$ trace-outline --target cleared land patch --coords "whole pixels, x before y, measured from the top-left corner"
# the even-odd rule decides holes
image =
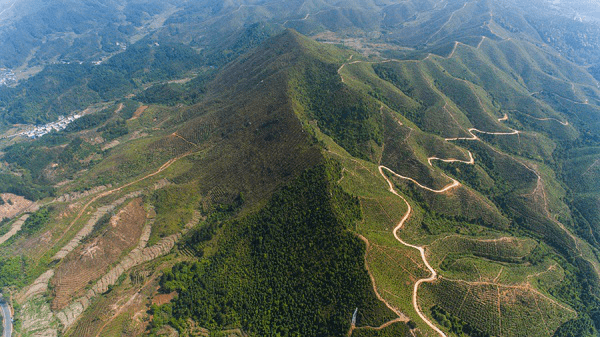
[[[107,267],[117,261],[122,254],[133,247],[140,235],[142,227],[146,219],[146,214],[140,197],[132,201],[114,216],[110,220],[103,229],[104,233],[94,238],[88,243],[80,247],[67,257],[57,270],[52,283],[55,293],[55,297],[52,304],[53,310],[59,310],[65,307],[73,297],[81,294],[87,284],[101,276]],[[97,223],[96,226],[104,227],[104,224]]]
[[[5,218],[11,218],[23,211],[33,204],[33,202],[21,196],[10,193],[2,193],[0,196],[0,219]]]
[[[132,120],[135,119],[139,118],[143,113],[149,106],[145,105],[144,105],[142,106],[141,106],[133,113]]]

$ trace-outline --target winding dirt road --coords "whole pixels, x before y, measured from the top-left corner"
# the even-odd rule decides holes
[[[418,305],[417,296],[419,286],[425,282],[432,282],[436,280],[438,275],[437,273],[427,260],[425,254],[425,249],[422,247],[410,244],[402,240],[398,234],[398,232],[411,215],[412,209],[408,201],[395,190],[393,184],[383,171],[384,169],[395,175],[395,172],[384,166],[380,165],[379,167],[379,171],[382,176],[387,182],[389,187],[389,191],[403,200],[407,207],[406,213],[394,229],[393,232],[395,239],[404,245],[418,250],[425,265],[431,274],[429,278],[420,279],[415,284],[413,290],[412,302],[415,310],[419,316],[424,322],[441,336],[446,337],[446,334],[436,326],[423,314]]]
[[[471,137],[461,137],[449,138],[445,138],[446,141],[467,140],[479,140],[479,139],[474,133],[474,132],[482,134],[497,135],[517,135],[521,133],[522,132],[517,130],[513,130],[510,132],[492,132],[482,131],[478,129],[474,128],[471,128],[467,130]]]
[[[414,309],[421,319],[432,329],[438,333],[442,337],[448,336],[434,324],[423,314],[418,305],[418,289],[421,284],[427,282],[433,282],[438,279],[438,274],[426,259],[424,247],[413,245],[406,242],[401,239],[398,233],[410,216],[412,211],[411,207],[407,200],[394,189],[394,185],[384,172],[385,169],[391,174],[399,178],[411,181],[421,188],[434,193],[443,193],[461,184],[457,180],[442,173],[446,177],[452,181],[452,183],[438,190],[423,185],[412,178],[400,175],[387,167],[380,164],[378,167],[379,172],[388,184],[389,191],[404,201],[407,207],[407,211],[393,230],[393,234],[396,240],[405,246],[418,250],[424,263],[431,275],[427,278],[419,279],[414,285],[412,296],[412,301]],[[483,131],[475,128],[471,128],[467,130],[471,137],[465,137],[445,138],[445,141],[468,140],[481,140],[474,133],[493,135],[518,135],[522,132],[513,129],[509,132],[493,132]],[[468,150],[469,160],[461,160],[452,158],[446,159],[435,157],[430,157],[427,159],[430,166],[433,166],[431,161],[436,160],[446,162],[460,162],[471,165],[475,164],[472,153]],[[547,203],[547,199],[543,190],[543,184],[541,180],[541,175],[534,169],[519,161],[524,166],[531,171],[535,173],[538,179],[538,185],[533,193],[537,191],[541,184],[544,197],[544,202]],[[389,308],[398,314],[398,312],[378,294],[373,276],[369,272],[378,298]],[[364,62],[365,61],[356,61],[350,62],[352,57],[337,70],[343,84],[344,78],[341,73],[342,69],[347,65]],[[552,218],[548,211],[548,216],[556,222],[566,232],[576,241],[572,234],[559,222]],[[542,120],[553,120],[563,125],[568,125],[568,121],[564,122],[551,118],[539,119]],[[499,122],[508,121],[508,115],[504,113],[504,117],[498,118]],[[400,320],[396,319],[386,323],[382,328]],[[350,335],[355,328],[353,325],[348,335]],[[361,236],[361,238],[368,244],[367,239]],[[483,104],[479,101],[480,106],[485,110]],[[381,63],[390,62],[390,60],[385,60]],[[481,46],[482,39],[477,48]],[[452,54],[458,45],[456,44]],[[382,104],[380,111],[384,108]],[[367,62],[370,63],[378,63],[376,62]],[[402,125],[400,121],[397,122]]]
[[[110,195],[123,189],[154,176],[162,172],[168,168],[177,161],[194,153],[195,152],[189,152],[171,159],[164,163],[160,168],[153,172],[126,184],[114,189],[109,190],[101,193],[95,196],[89,201],[85,204],[75,218],[71,222],[67,228],[63,232],[56,242],[60,242],[60,241],[69,231],[72,227],[80,218],[91,204],[100,198]],[[174,136],[184,139],[180,135],[174,134]],[[196,146],[196,144],[190,143]]]
[[[546,118],[540,118],[530,115],[518,110],[508,110],[511,111],[515,111],[529,118],[541,121],[553,121],[558,123],[564,126],[568,126],[570,122],[566,121],[562,121],[555,118],[548,117]],[[506,119],[502,119],[504,120],[508,119],[507,115],[505,113]]]
[[[421,188],[429,191],[435,193],[443,193],[451,189],[460,185],[460,182],[453,178],[443,173],[440,173],[446,178],[451,180],[453,182],[441,189],[437,190],[423,185],[414,179],[409,177],[403,176],[397,173],[386,167],[384,168],[395,176],[399,178],[411,181]],[[433,166],[432,163],[433,160],[437,160],[448,163],[457,162],[473,165],[474,163],[474,159],[471,152],[469,150],[468,152],[470,159],[466,160],[454,159],[455,158],[444,159],[436,157],[430,157],[427,159],[430,166]]]

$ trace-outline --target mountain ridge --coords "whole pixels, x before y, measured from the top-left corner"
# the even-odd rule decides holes
[[[0,257],[1,283],[16,299],[17,330],[26,335],[38,335],[34,322],[53,335],[181,335],[448,336],[543,336],[594,335],[598,332],[600,267],[596,222],[600,91],[593,75],[542,40],[539,30],[523,12],[508,18],[513,2],[383,3],[352,3],[337,9],[325,1],[311,3],[296,15],[278,16],[279,4],[247,6],[243,1],[223,4],[201,3],[193,5],[214,10],[196,26],[219,30],[224,22],[252,22],[268,16],[268,23],[253,23],[224,41],[216,34],[207,41],[191,29],[178,37],[176,20],[98,66],[80,66],[95,74],[104,69],[116,70],[130,86],[102,101],[66,130],[29,141],[14,137],[2,139],[4,163],[0,177],[20,176],[19,182],[7,181],[9,188],[26,187],[36,192],[39,206],[15,233],[8,231],[14,219],[0,224],[0,231],[12,233]],[[98,266],[87,275],[107,275],[113,263],[124,269],[107,277],[75,278],[71,280],[103,291],[85,299],[87,310],[60,312],[68,298],[64,274]],[[101,253],[114,224],[129,231],[149,252],[166,248],[149,261],[129,262],[127,247],[115,255]],[[24,88],[49,78],[49,71],[76,70],[79,65],[64,65],[42,72],[30,81],[3,91],[29,104]],[[57,101],[71,97],[64,91],[90,90],[87,80],[107,86],[102,77],[84,76],[76,83],[66,83],[55,91]],[[391,23],[401,17],[404,22],[381,35],[364,33],[379,20]],[[337,34],[306,37],[290,29],[280,32],[273,21],[307,31],[335,30]],[[320,43],[313,40],[356,42],[358,51],[335,43]],[[132,207],[139,213],[136,222],[119,215]],[[49,100],[38,104],[55,108],[56,101]],[[110,93],[98,86],[97,95]],[[180,17],[199,15],[191,10]],[[75,195],[74,200],[54,195]],[[294,2],[286,12],[302,5]],[[417,31],[430,23],[425,34]],[[396,42],[406,48],[390,48]]]

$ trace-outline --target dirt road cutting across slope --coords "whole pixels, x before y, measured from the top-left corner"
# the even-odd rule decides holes
[[[438,274],[426,259],[424,247],[409,244],[402,240],[399,236],[398,232],[411,215],[412,209],[408,201],[395,190],[392,182],[383,171],[384,169],[396,177],[411,181],[420,187],[433,193],[443,193],[461,184],[457,180],[441,173],[446,177],[452,180],[452,183],[439,190],[436,190],[423,185],[412,178],[400,175],[381,164],[378,168],[381,175],[386,181],[389,187],[389,191],[403,200],[407,206],[407,211],[393,231],[394,236],[397,241],[406,246],[418,250],[425,265],[431,274],[430,277],[418,280],[414,285],[412,296],[413,307],[421,319],[431,328],[441,336],[448,337],[423,314],[418,305],[418,289],[421,284],[425,282],[433,282],[438,278]],[[493,132],[483,131],[475,128],[471,128],[467,130],[471,137],[465,137],[445,138],[445,141],[470,140],[480,140],[474,133],[493,135],[518,135],[522,132],[513,129],[509,132]],[[472,165],[474,164],[474,159],[472,154],[469,150],[469,160],[450,159],[443,159],[436,157],[429,157],[428,162],[431,167],[433,160],[438,160],[446,162],[460,162]],[[349,62],[351,58],[337,70],[343,84],[345,82],[341,72],[345,65],[365,62],[363,61],[357,61]],[[541,182],[541,175],[527,165],[519,161],[523,165],[537,175],[539,184]],[[564,226],[554,219],[564,231],[576,240],[573,236]],[[506,114],[497,120],[500,122],[508,120],[508,115]],[[390,304],[380,298],[389,308]],[[385,60],[381,63],[390,62],[390,60]],[[480,100],[479,103],[485,110]],[[354,330],[353,326],[349,334]],[[544,194],[545,203],[547,201]],[[370,63],[379,63],[377,62],[367,62]],[[380,109],[382,112],[383,105]],[[373,277],[371,276],[372,281],[374,281]],[[402,125],[399,121],[397,122]]]
[[[441,336],[446,337],[446,334],[431,322],[421,311],[418,305],[417,294],[419,286],[424,282],[434,282],[437,278],[437,273],[427,260],[425,255],[425,251],[423,247],[418,246],[407,243],[399,237],[398,232],[411,215],[412,209],[409,203],[405,198],[395,191],[393,184],[383,171],[384,169],[395,175],[395,172],[384,166],[379,166],[379,172],[387,182],[389,187],[389,191],[396,195],[404,201],[407,207],[406,213],[394,229],[393,232],[395,239],[404,245],[418,250],[425,265],[431,274],[430,277],[418,280],[414,285],[412,299],[413,306],[418,315],[424,322]],[[439,194],[443,192],[435,192]]]
[[[194,153],[195,152],[188,152],[175,158],[170,159],[157,170],[145,176],[121,186],[120,187],[103,192],[95,196],[82,207],[76,218],[72,220],[68,227],[64,230],[60,237],[55,241],[58,242],[67,234],[72,227],[80,218],[91,204],[97,200],[101,198],[112,194],[130,186],[154,176],[162,172],[168,168],[177,161]],[[176,136],[181,138],[181,136],[177,135]]]

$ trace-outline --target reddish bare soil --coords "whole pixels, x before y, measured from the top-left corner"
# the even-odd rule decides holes
[[[177,295],[177,292],[172,292],[168,294],[159,294],[154,296],[152,300],[152,304],[161,305],[168,303]]]
[[[73,327],[64,335],[68,337],[77,336],[101,337],[106,336],[140,336],[144,334],[151,317],[148,312],[149,306],[153,303],[166,303],[177,293],[167,294],[158,294],[157,289],[159,288],[158,281],[164,269],[170,268],[182,259],[173,259],[164,262],[157,266],[150,264],[139,266],[130,271],[131,276],[125,279],[121,285],[117,286],[105,297],[100,297],[93,307],[86,311]],[[152,300],[158,296],[160,300]]]
[[[134,113],[131,119],[135,119],[139,118],[148,107],[149,106],[142,105],[144,106],[140,106]]]
[[[33,202],[21,196],[16,195],[11,193],[2,193],[0,196],[4,202],[4,204],[0,206],[0,219],[5,218],[11,218],[25,209],[30,206]]]
[[[136,246],[142,233],[142,228],[146,219],[146,214],[141,198],[136,198],[115,215],[105,227],[100,230],[100,234],[93,238],[88,242],[80,246],[66,257],[63,262],[56,270],[55,276],[51,281],[55,293],[55,297],[52,303],[52,310],[59,310],[68,305],[73,298],[84,294],[86,286],[103,275],[110,266],[118,261],[123,254]]]

